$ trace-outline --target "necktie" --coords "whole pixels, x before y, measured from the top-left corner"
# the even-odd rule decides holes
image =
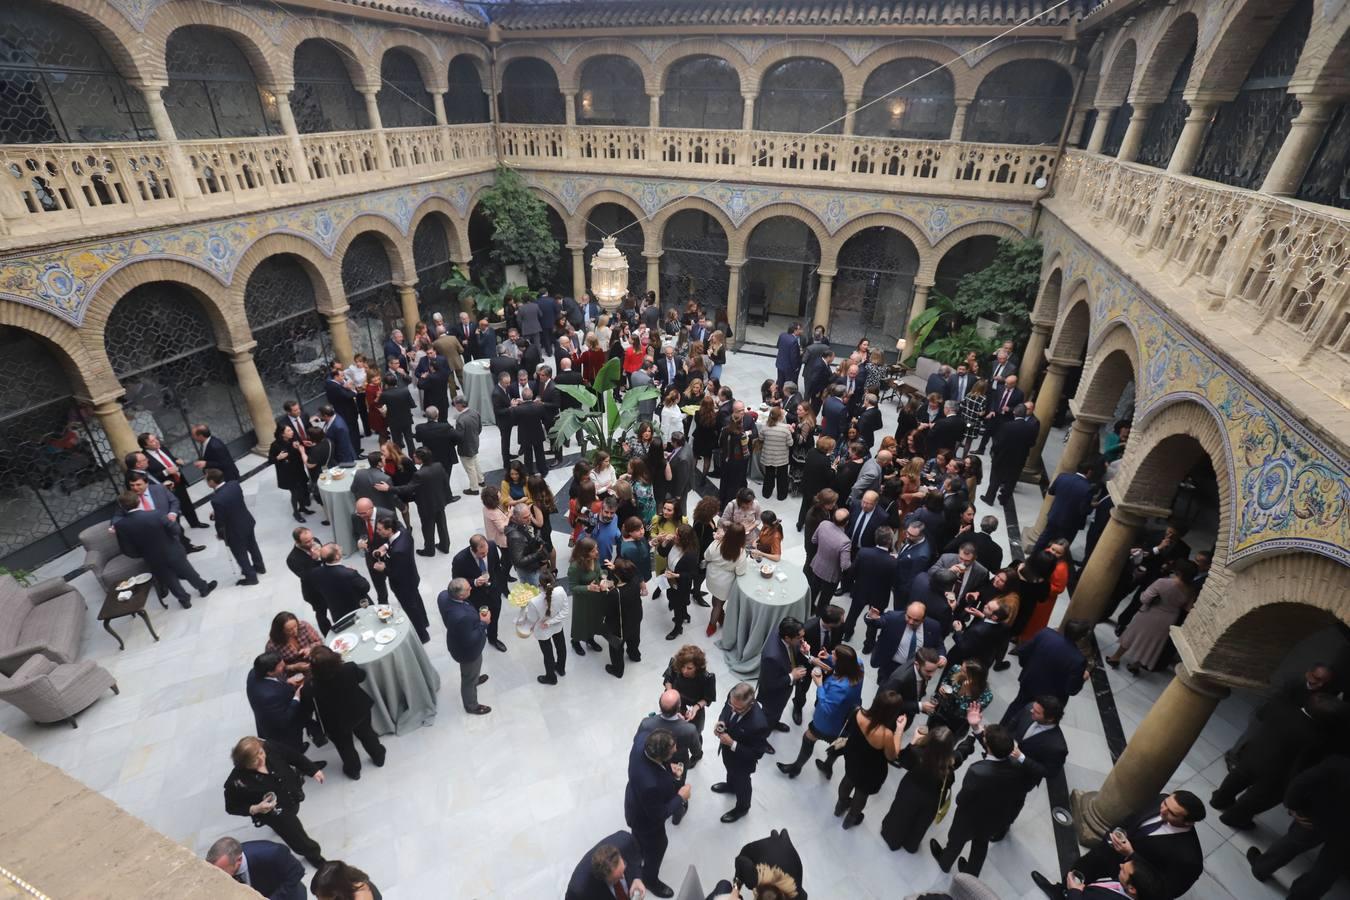
[[[613,885],[616,900],[629,900],[629,893],[622,880],[621,880]]]
[[[913,658],[916,650],[917,636],[917,630],[910,628],[907,633],[908,640],[906,650],[906,659],[909,660]]]
[[[487,563],[485,558],[480,558],[480,574],[487,574]]]
[[[1150,835],[1159,829],[1164,824],[1160,817],[1158,820],[1140,826],[1136,831],[1136,836],[1140,837]]]
[[[148,495],[148,491],[147,493],[141,495],[141,508],[148,511],[152,509]]]
[[[366,520],[368,535],[368,541],[373,543],[374,538],[373,527],[373,519]]]
[[[1005,389],[1000,404],[1000,412],[1006,412],[1011,392]]]

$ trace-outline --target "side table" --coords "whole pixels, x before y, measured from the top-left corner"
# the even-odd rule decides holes
[[[124,602],[117,599],[118,591],[114,589],[108,592],[97,618],[103,623],[103,628],[119,642],[119,650],[125,650],[124,640],[112,629],[112,620],[130,616],[140,616],[155,641],[159,641],[145,607],[152,585],[152,581],[131,587],[132,597]]]

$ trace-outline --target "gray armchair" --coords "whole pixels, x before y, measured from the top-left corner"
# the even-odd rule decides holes
[[[990,888],[974,876],[962,873],[954,875],[950,886],[947,892],[953,900],[999,900],[998,895]],[[925,892],[909,895],[905,900],[915,900]]]
[[[38,723],[66,721],[73,727],[78,727],[74,716],[94,703],[104,691],[110,689],[116,694],[119,690],[111,674],[92,661],[60,664],[40,655],[31,656],[11,677],[0,676],[0,698],[20,709]]]
[[[122,553],[115,534],[109,530],[109,524],[105,522],[88,527],[79,533],[79,541],[85,551],[84,567],[92,572],[105,592],[110,591],[118,584],[130,577],[150,571],[142,559],[127,556]]]
[[[27,588],[22,587],[9,575],[0,576],[0,674],[12,675],[32,656],[41,655],[57,663],[72,662],[77,658],[87,617],[87,609],[82,595],[60,578],[47,580]]]

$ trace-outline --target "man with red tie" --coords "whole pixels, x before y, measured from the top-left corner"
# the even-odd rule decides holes
[[[363,498],[356,501],[355,510],[351,517],[353,533],[357,540],[357,548],[363,552],[370,579],[374,586],[379,604],[387,604],[388,588],[386,572],[382,569],[376,569],[373,564],[379,560],[373,553],[385,543],[376,526],[381,517],[395,515],[388,510],[378,508],[371,500]]]
[[[476,351],[475,328],[467,312],[460,312],[458,321],[452,333],[459,341],[463,350],[464,357],[469,360],[477,358]]]
[[[169,526],[186,553],[194,553],[206,549],[201,545],[194,545],[184,532],[178,520],[181,512],[178,501],[163,485],[152,482],[147,474],[134,470],[127,475],[127,489],[137,496],[137,509],[142,511],[157,512],[164,516]],[[126,512],[115,506],[111,522],[113,528],[126,516]]]
[[[195,511],[182,470],[183,462],[165,451],[158,436],[148,432],[138,435],[138,443],[146,457],[148,474],[155,480],[173,492],[181,508],[182,517],[192,528],[204,528],[209,527],[200,521]]]

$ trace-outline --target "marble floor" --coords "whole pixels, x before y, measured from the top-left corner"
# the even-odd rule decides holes
[[[367,870],[388,898],[558,898],[576,861],[598,839],[622,827],[627,751],[639,720],[656,705],[664,664],[677,645],[663,639],[670,625],[659,602],[643,622],[643,657],[619,682],[605,673],[599,654],[569,661],[567,678],[552,688],[535,683],[542,666],[539,650],[503,629],[509,652],[486,651],[480,700],[494,708],[488,717],[466,717],[457,701],[457,677],[437,621],[428,651],[443,680],[440,714],[431,726],[387,740],[389,762],[382,770],[367,766],[359,784],[343,779],[332,745],[312,753],[331,762],[329,782],[309,788],[301,817],[329,858],[343,858]],[[35,725],[10,707],[0,708],[0,730],[199,854],[219,835],[271,839],[273,835],[223,811],[222,790],[232,744],[254,728],[243,685],[252,658],[262,650],[271,617],[280,610],[307,611],[284,561],[292,526],[286,498],[265,471],[243,482],[270,569],[259,587],[235,588],[235,563],[217,541],[192,559],[205,577],[220,579],[222,587],[190,610],[153,608],[159,644],[137,622],[118,622],[128,648],[122,653],[90,616],[83,652],[112,671],[122,688],[80,715],[79,728]],[[689,817],[671,831],[665,878],[677,886],[687,866],[696,865],[705,886],[728,874],[735,849],[773,828],[788,827],[805,862],[805,887],[818,898],[894,898],[947,884],[931,856],[888,852],[877,831],[898,780],[893,777],[871,804],[864,824],[846,833],[829,814],[836,787],[810,768],[796,781],[780,775],[768,757],[756,775],[753,813],[731,826],[717,820],[730,804],[707,789],[722,773],[712,755],[690,775],[694,791]],[[982,877],[1002,898],[1039,898],[1029,871],[1056,872],[1059,867],[1045,788],[1034,791],[1007,839],[991,848]],[[1188,896],[1207,899],[1280,897],[1296,869],[1263,886],[1250,877],[1243,854],[1252,843],[1268,843],[1287,821],[1281,809],[1262,816],[1257,831],[1236,835],[1213,819],[1199,826],[1207,857],[1206,875]],[[1254,700],[1237,694],[1223,702],[1170,785],[1189,787],[1206,799],[1223,774],[1222,753],[1244,728]],[[1097,788],[1112,762],[1098,709],[1086,691],[1069,705],[1064,725],[1071,749],[1067,773],[1069,788]],[[1166,684],[1167,675],[1107,672],[1125,732],[1130,735]],[[734,353],[723,376],[741,396],[753,396],[774,367],[770,357]],[[456,550],[481,526],[480,505],[468,496],[448,510]],[[429,604],[449,576],[450,556],[418,561]],[[993,675],[994,719],[1015,692],[1015,670]],[[1021,522],[1034,522],[1040,496],[1033,486],[1020,485],[1015,498]],[[46,565],[39,576],[68,573],[81,563],[76,552]],[[684,638],[710,650],[700,609]],[[498,441],[489,434],[482,440],[484,469],[495,469]],[[800,728],[774,739],[782,759],[796,748]],[[73,581],[96,611],[94,579],[85,573]],[[786,561],[800,565],[804,553],[795,532],[789,532]],[[718,652],[708,653],[723,693],[731,684]],[[797,500],[767,504],[784,516],[795,516]],[[1061,443],[1056,434],[1046,451],[1052,466]],[[1105,649],[1115,647],[1108,628],[1097,635]],[[561,468],[549,480],[559,488],[569,475]],[[944,839],[950,818],[933,832]]]

